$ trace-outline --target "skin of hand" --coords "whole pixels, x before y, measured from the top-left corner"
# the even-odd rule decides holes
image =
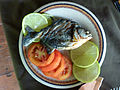
[[[95,80],[95,81],[88,83],[85,84],[80,87],[79,90],[99,90],[100,87],[102,83],[103,79],[104,78],[100,77]]]

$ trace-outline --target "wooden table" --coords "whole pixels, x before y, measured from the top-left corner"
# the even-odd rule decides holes
[[[10,58],[9,50],[6,39],[5,38],[5,37],[2,26],[1,17],[0,19],[0,90],[20,90],[19,87],[17,80],[15,75],[14,70],[12,63],[11,56]]]

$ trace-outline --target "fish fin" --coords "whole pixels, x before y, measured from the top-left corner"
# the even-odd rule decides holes
[[[25,29],[28,33],[26,34],[28,35],[24,36],[23,43],[24,46],[28,46],[34,41],[39,38],[41,39],[41,34],[42,36],[43,31],[37,32],[34,31],[31,27],[27,25]]]
[[[28,46],[30,43],[31,38],[32,39],[29,33],[24,37],[23,41],[23,45],[26,46]]]
[[[56,49],[52,47],[46,42],[42,40],[44,39],[41,39],[40,43],[44,45],[46,48],[48,54],[50,54]]]
[[[36,32],[29,26],[27,24],[25,30],[28,32]]]
[[[52,49],[48,47],[46,47],[47,53],[50,54],[53,52],[54,52],[55,48]]]
[[[31,27],[27,25],[25,29],[25,30],[28,32],[27,37],[29,37],[33,38],[36,34],[37,32],[34,31]],[[26,36],[25,35],[25,37],[26,37]]]

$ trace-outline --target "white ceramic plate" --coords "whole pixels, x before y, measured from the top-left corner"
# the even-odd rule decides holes
[[[90,11],[86,8],[78,4],[70,2],[66,2],[62,1],[60,2],[56,2],[50,3],[41,7],[34,12],[45,13],[47,13],[54,16],[57,16],[65,18],[70,19],[77,22],[84,28],[92,33],[93,37],[92,41],[99,47],[99,56],[98,60],[101,66],[104,60],[105,55],[106,51],[106,39],[105,34],[103,28],[101,24],[95,15]],[[23,47],[22,39],[23,41],[23,35],[22,31],[21,31],[19,39],[19,49],[20,55],[22,62],[26,69],[32,77],[38,81],[39,82],[47,86],[54,88],[58,88],[63,89],[75,87],[82,84],[78,81],[73,77],[75,76],[71,76],[69,79],[61,81],[60,81],[50,78],[46,77],[36,66],[31,63],[27,57],[26,53],[27,49]]]

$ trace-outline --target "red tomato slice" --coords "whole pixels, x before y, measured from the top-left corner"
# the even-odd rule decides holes
[[[58,76],[64,69],[65,67],[65,63],[64,58],[62,58],[60,63],[58,67],[54,70],[47,72],[43,72],[46,76],[54,78]]]
[[[45,66],[49,64],[53,61],[54,55],[54,54],[53,52],[50,56],[48,55],[46,50],[44,46],[43,46],[39,43],[35,43],[31,45],[28,49],[28,57],[31,62],[37,66]],[[48,57],[49,57],[49,58],[48,59]]]
[[[53,61],[55,56],[55,52],[52,52],[49,56],[47,60],[46,60],[40,65],[39,66],[39,67],[43,67],[48,65]]]
[[[64,69],[57,77],[58,80],[64,80],[68,78],[72,75],[72,63],[68,58],[64,57],[65,63],[65,68]]]
[[[44,67],[40,67],[40,69],[44,72],[48,72],[53,70],[57,68],[60,63],[61,59],[61,53],[59,51],[55,50],[54,53],[55,51],[55,57],[53,61],[51,61],[53,62],[48,65]]]

